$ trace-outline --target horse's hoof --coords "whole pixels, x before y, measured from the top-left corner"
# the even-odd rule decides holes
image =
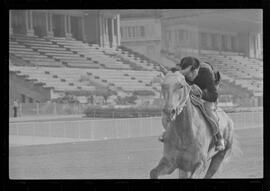
[[[153,170],[151,170],[150,174],[150,178],[153,179],[157,179],[157,172],[154,168]]]

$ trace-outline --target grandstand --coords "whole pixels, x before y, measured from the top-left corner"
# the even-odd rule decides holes
[[[36,84],[40,84],[45,88],[51,88],[54,92],[88,91],[90,93],[96,90],[99,86],[106,87],[111,90],[127,95],[138,90],[150,90],[154,92],[155,97],[159,97],[160,88],[151,85],[150,81],[160,73],[153,70],[153,64],[148,62],[120,49],[107,48],[101,47],[96,44],[88,44],[75,39],[55,38],[42,38],[34,36],[30,37],[23,35],[10,35],[10,60],[17,60],[10,65],[10,72],[14,72],[18,76],[23,76],[28,80],[32,80]],[[85,77],[89,80],[94,85],[90,85],[80,79]]]
[[[42,102],[63,96],[67,92],[86,92],[85,96],[92,95],[101,88],[116,92],[118,96],[124,97],[131,95],[137,91],[148,91],[153,92],[151,99],[160,98],[160,87],[151,83],[152,79],[160,74],[159,67],[160,63],[169,69],[184,56],[183,52],[171,51],[170,44],[172,40],[165,37],[166,45],[161,45],[158,59],[143,53],[132,47],[141,43],[152,43],[150,47],[155,47],[154,43],[158,42],[158,34],[153,34],[154,38],[150,38],[151,32],[142,27],[130,29],[126,22],[135,18],[139,25],[142,18],[153,17],[151,12],[139,18],[135,10],[131,17],[127,12],[123,13],[119,10],[110,12],[103,10],[99,13],[93,11],[55,12],[57,11],[36,10],[18,11],[12,10],[10,14],[9,57],[11,95],[10,99],[19,98],[23,95],[35,101]],[[203,61],[208,61],[217,69],[221,71],[223,81],[222,94],[231,94],[244,97],[257,96],[262,100],[263,82],[263,67],[261,57],[246,55],[247,51],[219,50],[211,50],[201,48],[197,51],[193,45],[184,49],[189,49]],[[155,23],[158,19],[162,22],[171,18],[166,13],[154,11]],[[121,24],[126,27],[121,30],[124,34],[120,34],[120,15],[122,20]],[[162,31],[171,29],[166,25],[161,25]],[[130,40],[128,31],[136,31]],[[38,22],[41,17],[47,22]],[[58,17],[64,21],[59,24]],[[121,40],[121,35],[125,35],[125,39]],[[145,24],[153,22],[149,19]],[[99,22],[99,26],[92,22]],[[139,34],[146,36],[135,36]],[[159,26],[155,24],[155,29]],[[77,22],[82,24],[73,24]],[[230,41],[232,47],[233,41]],[[189,44],[185,42],[185,46]]]

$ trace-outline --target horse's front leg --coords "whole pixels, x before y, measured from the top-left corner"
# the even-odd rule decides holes
[[[179,177],[177,178],[182,179],[189,179],[190,177],[190,172],[182,171],[184,170],[179,169]]]
[[[157,179],[160,175],[164,175],[171,174],[176,168],[176,164],[175,166],[174,162],[168,160],[167,158],[163,157],[162,158],[159,163],[157,167],[156,167],[150,171],[150,178],[153,179]]]

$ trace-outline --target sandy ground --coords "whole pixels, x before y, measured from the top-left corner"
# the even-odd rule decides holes
[[[157,141],[157,137],[145,137],[141,138],[135,138],[114,140],[98,141],[89,141],[69,143],[61,143],[57,144],[10,147],[9,152],[9,177],[12,179],[145,179],[149,177],[149,171],[156,166],[162,155],[162,144]],[[236,130],[242,151],[242,156],[234,156],[227,162],[223,166],[214,178],[263,178],[263,128],[252,128],[250,129],[244,129]],[[170,175],[164,176],[160,178],[177,178],[178,171],[176,171]]]

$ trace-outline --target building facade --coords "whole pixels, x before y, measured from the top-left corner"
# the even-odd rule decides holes
[[[9,31],[10,35],[17,34],[21,34],[29,36],[49,37],[58,37],[73,38],[84,41],[89,43],[93,43],[101,45],[101,46],[116,47],[120,45],[120,19],[119,14],[104,10],[11,10],[9,13]]]

